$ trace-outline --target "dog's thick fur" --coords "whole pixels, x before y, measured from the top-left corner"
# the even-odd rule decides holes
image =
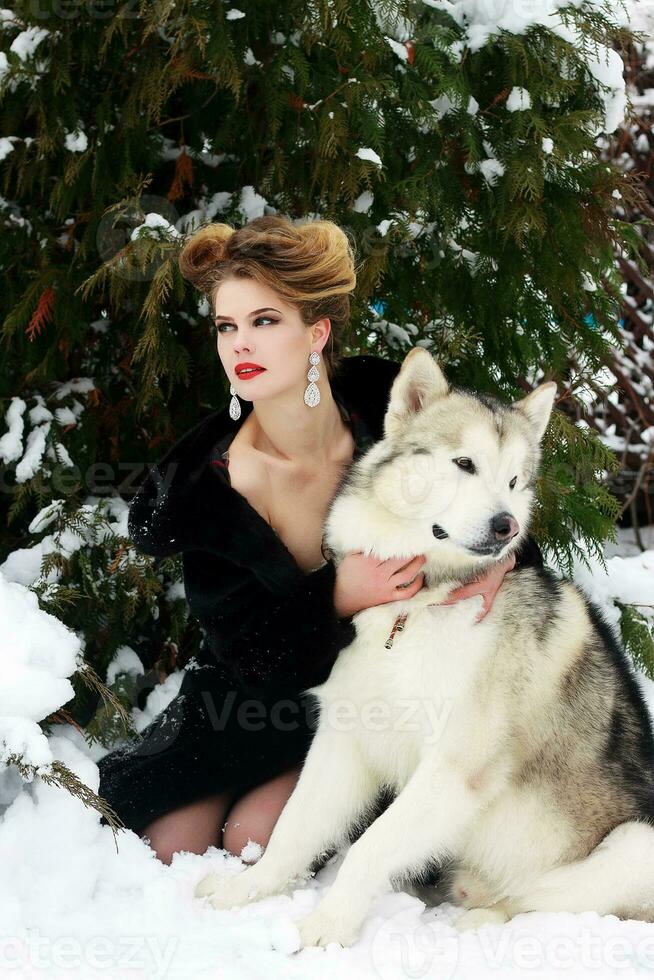
[[[437,605],[453,586],[470,580],[515,548],[524,536],[533,504],[541,441],[554,403],[555,385],[546,383],[512,406],[450,387],[432,357],[420,347],[408,354],[392,388],[383,437],[352,468],[327,516],[327,542],[337,556],[356,549],[384,558],[426,553],[425,586],[412,598],[363,610],[355,616],[356,640],[340,654],[326,682],[312,689],[320,703],[320,722],[298,782],[258,863],[231,879],[204,878],[197,890],[219,908],[229,908],[279,891],[308,872],[317,857],[345,841],[350,828],[364,818],[385,786],[396,798],[348,850],[332,887],[300,926],[302,944],[353,943],[375,895],[436,865],[446,870],[447,897],[469,909],[458,923],[460,929],[505,920],[522,911],[592,911],[654,921],[654,741],[646,707],[626,658],[610,628],[578,588],[546,571],[524,568],[507,573],[490,613],[477,625],[480,597],[450,605]],[[400,611],[409,615],[389,651],[384,644]]]

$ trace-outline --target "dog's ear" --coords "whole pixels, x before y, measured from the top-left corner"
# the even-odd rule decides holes
[[[423,347],[415,347],[406,356],[392,386],[387,410],[384,421],[384,436],[387,437],[398,432],[412,416],[420,412],[435,399],[445,397],[449,391],[448,383],[440,368],[432,356]]]
[[[538,386],[524,398],[513,403],[512,407],[524,413],[532,427],[539,443],[545,433],[552,409],[557,390],[555,382],[548,382]]]

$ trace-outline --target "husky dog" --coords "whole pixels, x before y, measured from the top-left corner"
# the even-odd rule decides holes
[[[396,797],[347,850],[332,886],[299,926],[302,945],[353,944],[373,900],[400,879],[420,878],[429,866],[445,869],[446,897],[468,909],[456,925],[465,930],[530,911],[586,911],[654,921],[654,743],[649,716],[627,658],[606,622],[577,587],[540,568],[524,567],[508,572],[489,613],[478,625],[479,597],[439,606],[451,588],[471,580],[516,548],[526,534],[544,435],[556,392],[554,383],[543,384],[512,405],[450,387],[430,353],[418,347],[407,355],[391,390],[382,439],[351,467],[328,513],[325,538],[337,559],[352,549],[386,558],[425,553],[425,585],[414,597],[361,610],[354,618],[357,637],[338,657],[327,681],[311,689],[320,703],[318,726],[299,778],[259,862],[234,877],[206,876],[195,890],[222,910],[268,896],[307,876],[315,859],[346,842],[349,828],[366,817],[381,790],[390,789]],[[386,645],[399,613],[407,613],[403,629]]]

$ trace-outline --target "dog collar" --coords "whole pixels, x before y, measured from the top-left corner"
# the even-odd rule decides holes
[[[405,623],[408,616],[408,612],[401,613],[397,616],[391,631],[385,643],[385,649],[391,649],[395,635],[397,632],[401,632],[404,628]]]

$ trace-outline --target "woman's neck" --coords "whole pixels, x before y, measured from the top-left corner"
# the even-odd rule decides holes
[[[300,465],[309,461],[315,465],[331,462],[338,453],[346,428],[328,382],[324,380],[320,386],[321,399],[317,406],[310,408],[303,401],[304,386],[299,390],[290,390],[273,398],[255,401],[250,416],[252,420],[251,440],[254,448],[281,460]]]

